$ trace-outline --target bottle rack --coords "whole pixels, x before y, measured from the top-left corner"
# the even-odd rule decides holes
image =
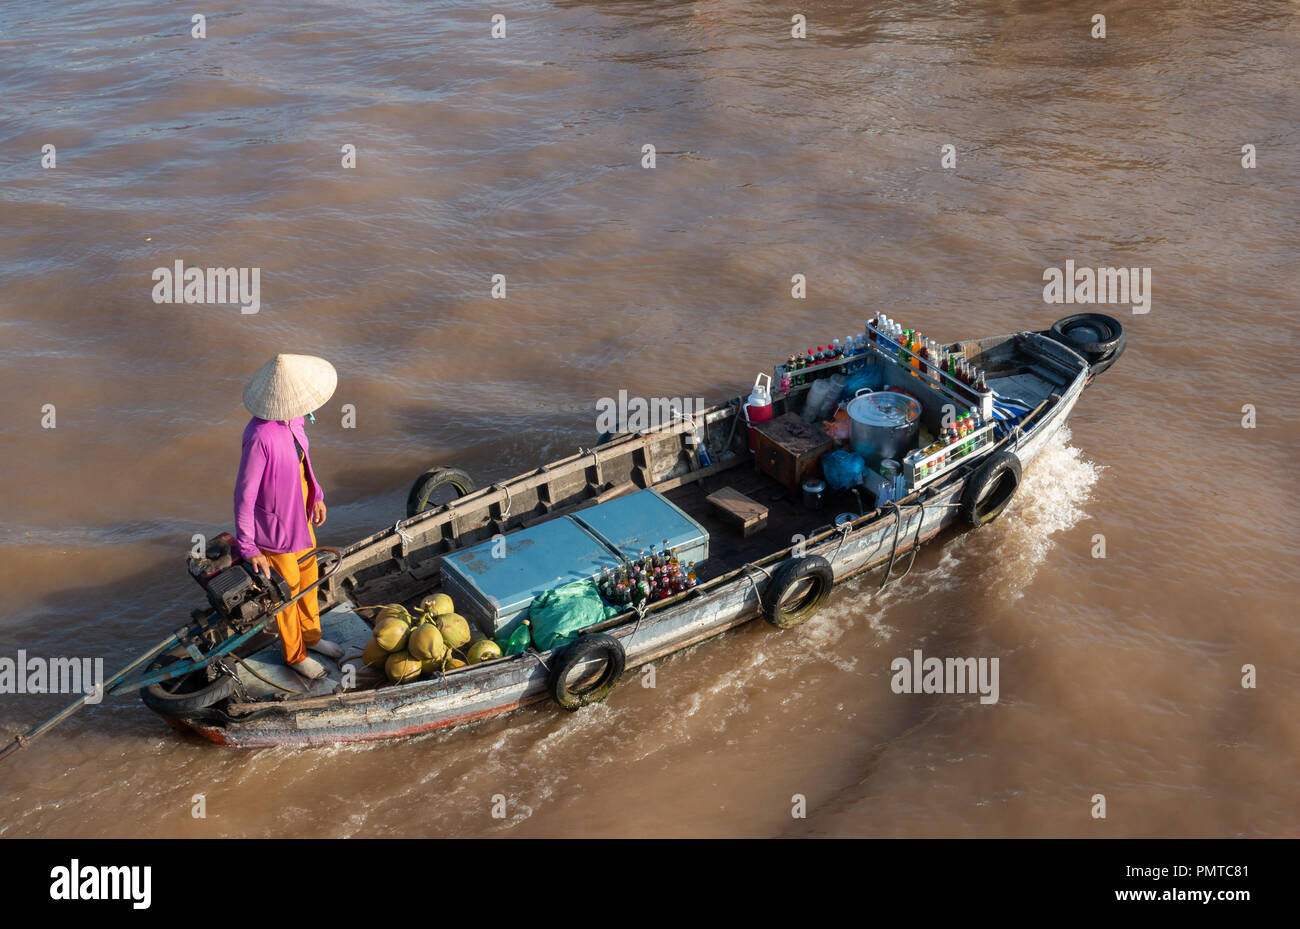
[[[802,375],[815,375],[814,380],[835,373],[847,373],[856,369],[867,361],[867,352],[860,352],[850,356],[844,356],[834,361],[823,363],[789,372],[793,378]],[[779,392],[778,386],[787,370],[787,366],[785,362],[774,365],[772,382],[774,394]],[[792,384],[789,394],[810,386],[811,381],[806,381],[802,384]]]
[[[929,385],[958,405],[958,409],[977,408],[982,421],[991,422],[993,414],[993,400],[992,391],[980,391],[942,371],[931,361],[914,353],[868,323],[866,327],[867,338],[866,347],[877,356],[902,368],[910,368],[912,373],[926,381]],[[905,364],[900,354],[909,359],[916,359],[917,365]],[[886,348],[881,342],[888,342],[890,347]]]
[[[915,490],[949,474],[954,469],[990,451],[996,443],[994,433],[995,423],[990,421],[940,449],[928,454],[923,451],[913,451],[902,460],[902,472],[909,490]]]

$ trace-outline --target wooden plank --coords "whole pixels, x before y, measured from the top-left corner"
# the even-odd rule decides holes
[[[744,460],[739,457],[729,457],[724,460],[720,460],[711,465],[678,476],[665,479],[654,485],[653,488],[661,493],[666,493],[681,486],[698,481],[736,466]]]
[[[633,482],[624,482],[587,499],[555,508],[546,513],[526,518],[521,522],[521,528],[528,528],[561,516],[569,515],[641,489]]]
[[[706,500],[727,517],[741,528],[743,536],[748,537],[766,526],[769,512],[767,507],[746,496],[728,485],[709,495]]]

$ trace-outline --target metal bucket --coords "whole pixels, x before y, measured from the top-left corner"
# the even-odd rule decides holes
[[[864,387],[845,408],[851,422],[850,445],[852,450],[863,457],[872,469],[877,469],[883,459],[900,459],[915,446],[919,430],[920,403],[909,396],[891,391],[871,392]]]

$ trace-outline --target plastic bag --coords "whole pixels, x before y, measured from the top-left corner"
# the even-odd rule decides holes
[[[846,402],[854,397],[859,390],[866,388],[873,390],[882,389],[884,372],[882,367],[878,365],[868,365],[850,376],[846,381],[841,395],[839,399]]]
[[[836,443],[841,444],[849,441],[851,437],[851,421],[848,415],[844,404],[840,404],[837,408],[833,418],[827,426],[827,430],[830,436]]]
[[[830,488],[836,491],[844,490],[862,483],[866,466],[862,457],[851,451],[839,450],[822,455],[821,464],[823,473]]]
[[[576,637],[579,630],[601,622],[620,612],[615,608],[606,606],[595,584],[588,579],[542,593],[532,601],[529,610],[533,643],[538,650],[545,651],[566,643]]]

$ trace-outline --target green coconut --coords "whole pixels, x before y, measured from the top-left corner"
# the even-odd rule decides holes
[[[422,670],[422,664],[420,660],[414,657],[408,652],[404,650],[389,655],[385,664],[385,671],[390,680],[399,683],[410,681],[418,678]]]
[[[501,648],[494,641],[485,638],[474,642],[468,649],[467,657],[470,664],[493,660],[502,656]]]
[[[375,626],[388,619],[396,618],[405,622],[409,625],[412,621],[412,617],[405,608],[400,604],[389,604],[381,607],[375,619]]]
[[[411,654],[420,660],[441,659],[446,652],[446,646],[440,630],[431,623],[419,626],[411,632],[408,640],[407,647]]]
[[[454,612],[453,600],[445,593],[427,595],[420,603],[420,609],[428,612],[431,616],[436,616]]]
[[[449,657],[445,660],[444,669],[446,671],[450,671],[465,666],[467,662],[454,657]]]
[[[435,622],[444,640],[448,646],[459,649],[471,641],[470,625],[465,618],[454,612],[437,616]]]
[[[405,649],[411,629],[407,622],[395,617],[378,621],[374,629],[374,638],[381,648],[390,653],[398,652]]]
[[[388,653],[378,642],[373,636],[367,644],[361,655],[361,659],[366,666],[378,668],[384,665],[388,657]]]

